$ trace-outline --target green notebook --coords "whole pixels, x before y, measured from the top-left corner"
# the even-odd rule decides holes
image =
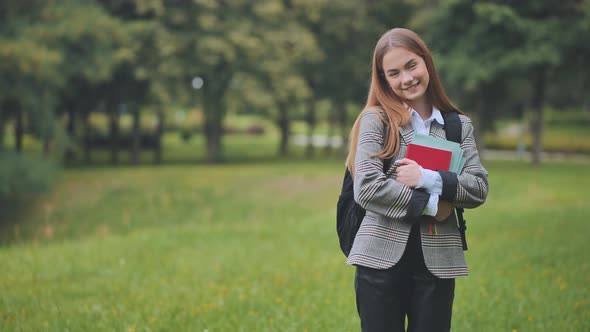
[[[459,175],[465,163],[465,159],[463,155],[463,151],[458,143],[441,139],[426,135],[419,134],[415,134],[412,143],[433,148],[449,151],[452,153],[451,162],[448,170]]]

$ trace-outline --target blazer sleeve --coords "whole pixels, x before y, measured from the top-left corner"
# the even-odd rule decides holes
[[[462,126],[462,138],[461,145],[466,161],[461,173],[457,175],[451,172],[443,171],[439,171],[443,182],[443,188],[441,198],[451,202],[457,207],[468,208],[474,208],[479,206],[485,202],[489,189],[487,172],[481,163],[478,152],[473,132],[473,126],[470,119],[466,116],[460,115]]]
[[[380,117],[375,111],[368,111],[361,115],[357,148],[355,157],[354,192],[355,201],[365,209],[392,219],[410,218],[414,219],[422,214],[430,196],[424,189],[413,189],[386,176],[383,171],[383,160],[373,156],[381,151],[384,143],[383,139],[385,126]]]

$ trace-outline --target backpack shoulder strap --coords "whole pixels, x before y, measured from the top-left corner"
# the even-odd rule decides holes
[[[459,116],[457,112],[451,111],[441,112],[445,123],[444,126],[445,131],[447,140],[459,143],[461,143],[462,128]]]
[[[445,133],[447,140],[455,142],[461,144],[462,127],[458,113],[453,111],[448,111],[446,112],[441,112],[445,123],[444,125]],[[458,225],[462,241],[463,250],[468,250],[465,231],[466,231],[466,221],[463,216],[464,208],[457,208],[457,213]]]

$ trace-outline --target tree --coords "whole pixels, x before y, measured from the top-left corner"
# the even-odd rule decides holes
[[[91,3],[82,3],[71,0],[61,2],[59,6],[43,1],[31,1],[24,3],[17,1],[3,1],[0,5],[0,73],[4,79],[0,83],[0,137],[4,137],[5,125],[12,117],[16,124],[16,151],[21,152],[24,132],[28,130],[43,141],[44,156],[48,157],[50,144],[58,135],[60,131],[57,118],[60,91],[66,88],[67,83],[74,72],[86,77],[101,78],[101,74],[108,73],[109,67],[102,64],[110,61],[112,54],[108,46],[115,38],[109,29],[117,24]],[[34,183],[49,183],[50,172],[40,172],[36,169],[50,162],[41,162],[35,166],[32,158],[21,154],[14,156],[2,154],[3,171],[19,170],[10,176],[12,185],[3,189],[5,195],[16,194],[24,190],[37,187]],[[0,139],[0,151],[4,148]]]
[[[113,0],[104,0],[100,3],[111,14],[124,22],[124,31],[129,36],[129,41],[125,48],[129,56],[119,63],[111,80],[102,88],[105,99],[110,106],[107,111],[111,120],[112,134],[118,135],[119,105],[124,105],[133,118],[130,153],[132,163],[138,164],[141,143],[146,135],[142,135],[140,126],[141,114],[143,109],[150,109],[157,114],[158,122],[154,132],[149,135],[156,140],[155,162],[159,162],[161,158],[161,135],[163,124],[165,106],[171,106],[175,100],[180,100],[179,105],[186,96],[186,86],[182,81],[184,77],[184,70],[177,59],[178,41],[165,24],[166,3],[162,1],[155,1],[137,0],[124,2]],[[116,138],[111,137],[113,142],[112,149],[112,160],[116,160],[118,146]]]
[[[533,147],[533,165],[539,165],[542,147],[543,121],[543,111],[546,101],[546,93],[549,75],[555,75],[555,69],[564,63],[564,55],[577,46],[580,38],[588,31],[571,22],[582,22],[585,17],[580,1],[573,0],[561,1],[559,8],[549,1],[523,2],[486,1],[480,2],[449,0],[443,2],[442,9],[434,15],[430,25],[438,27],[429,31],[428,38],[433,49],[437,50],[444,75],[451,83],[454,90],[461,93],[462,99],[467,99],[472,104],[476,104],[480,115],[486,115],[485,122],[491,122],[502,114],[500,106],[506,102],[519,103],[517,99],[499,98],[507,87],[521,86],[518,91],[528,91],[529,106],[532,111]],[[564,37],[574,35],[576,39]]]
[[[177,78],[180,82],[186,82],[186,86],[183,90],[190,92],[190,81],[197,75],[204,80],[201,97],[204,120],[204,131],[206,142],[207,159],[211,162],[219,162],[223,156],[222,144],[223,120],[227,112],[229,96],[236,77],[247,75],[260,79],[266,74],[265,81],[279,70],[273,67],[272,72],[263,72],[275,61],[275,57],[281,54],[287,55],[283,60],[287,69],[292,53],[298,53],[297,41],[305,36],[300,34],[303,30],[295,26],[288,16],[285,2],[279,0],[215,2],[203,0],[196,0],[192,2],[160,1],[162,11],[154,13],[175,40],[175,56],[183,71]],[[189,103],[192,98],[186,98],[184,102]],[[285,46],[290,43],[289,49],[285,52]]]
[[[310,129],[308,133],[310,143],[316,118],[316,105],[321,100],[330,100],[333,109],[327,117],[331,132],[337,126],[343,142],[342,150],[346,150],[351,118],[349,110],[352,106],[359,113],[366,99],[370,81],[372,53],[376,42],[380,35],[393,27],[406,25],[413,10],[413,5],[402,1],[354,2],[343,0],[302,0],[295,2],[294,8],[300,21],[312,31],[316,38],[322,56],[319,60],[302,63],[299,68],[312,93],[306,117]],[[312,155],[312,147],[308,146],[308,155]]]

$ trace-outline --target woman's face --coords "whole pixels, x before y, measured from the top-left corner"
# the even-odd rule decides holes
[[[397,96],[411,105],[425,100],[425,93],[428,87],[429,81],[429,74],[424,60],[416,54],[402,47],[396,47],[384,55],[382,66],[386,80],[393,91]]]

